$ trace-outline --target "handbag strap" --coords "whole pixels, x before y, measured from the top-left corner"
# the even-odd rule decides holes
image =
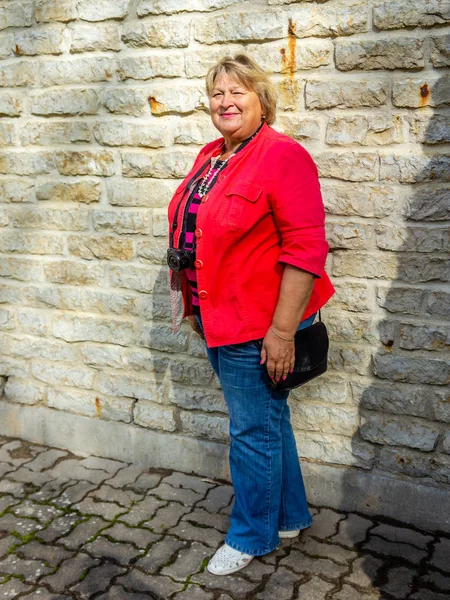
[[[322,320],[321,315],[321,311],[319,308],[318,314],[319,318],[319,322],[323,321]]]

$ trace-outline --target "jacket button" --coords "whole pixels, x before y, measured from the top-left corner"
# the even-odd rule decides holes
[[[205,194],[207,195],[203,196],[201,201],[202,203],[206,203],[208,199],[208,194]]]
[[[200,290],[198,296],[199,294],[199,298],[205,300],[208,298],[208,292],[204,290]]]
[[[201,260],[197,259],[194,261],[194,265],[196,269],[202,269],[203,267],[203,262]]]
[[[200,228],[196,228],[194,233],[196,237],[197,238],[201,238],[203,233],[201,229]]]

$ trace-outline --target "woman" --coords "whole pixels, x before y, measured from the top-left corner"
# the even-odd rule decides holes
[[[241,54],[224,58],[208,72],[206,83],[212,122],[223,136],[201,150],[190,173],[176,191],[169,208],[170,238],[168,261],[171,270],[171,296],[175,331],[184,315],[189,317],[192,325],[206,340],[208,357],[220,381],[230,416],[230,463],[235,499],[225,543],[210,560],[207,570],[218,575],[229,574],[246,566],[253,557],[271,552],[278,546],[280,537],[295,537],[311,523],[287,402],[288,392],[277,392],[270,383],[285,378],[294,365],[294,335],[297,329],[312,324],[315,314],[333,294],[333,286],[323,269],[328,249],[324,232],[324,212],[316,168],[309,154],[294,140],[273,130],[276,102],[273,88],[266,74],[250,57]]]

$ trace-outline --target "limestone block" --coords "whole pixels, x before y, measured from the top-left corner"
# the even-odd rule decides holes
[[[416,155],[394,155],[381,157],[380,172],[380,179],[388,181],[398,181],[401,183],[412,183],[437,180],[440,181],[450,181],[450,155],[436,154],[432,156]]]
[[[110,398],[103,396],[100,397],[88,392],[70,390],[49,389],[48,394],[47,405],[51,408],[68,412],[115,421],[120,421],[128,423],[132,421],[132,413],[133,401],[127,398]]]
[[[195,26],[195,40],[202,43],[211,44],[218,42],[242,42],[247,41],[252,42],[256,40],[272,40],[284,38],[287,28],[287,21],[280,12],[257,11],[259,12],[253,12],[225,13],[220,15],[201,19],[196,21]]]
[[[450,266],[447,253],[440,256],[434,252],[427,255],[423,255],[415,253],[407,253],[398,262],[398,271],[397,276],[399,281],[404,281],[410,284],[431,281],[441,281],[446,282],[450,281]]]
[[[53,54],[58,55],[63,53],[67,44],[64,32],[64,26],[60,25],[48,25],[50,26],[35,27],[29,30],[23,30],[15,33],[15,51],[18,56],[25,55],[34,56],[42,54]]]
[[[6,208],[2,207],[0,207],[0,227],[6,227],[9,223],[9,219],[8,214]]]
[[[99,377],[98,388],[101,393],[109,394],[115,396],[120,396],[137,399],[141,401],[146,400],[159,403],[163,402],[163,395],[156,381],[154,374],[149,373],[144,375],[136,373],[113,373],[101,372]]]
[[[0,123],[0,146],[5,146],[14,145],[15,135],[15,126],[10,123]]]
[[[182,330],[174,335],[170,327],[163,326],[156,324],[144,324],[141,329],[140,335],[139,344],[145,347],[166,352],[186,352],[188,345],[188,333]]]
[[[322,376],[297,389],[292,391],[290,398],[301,403],[305,402],[306,399],[322,403],[325,398],[327,403],[340,404],[344,404],[349,400],[348,385],[345,378],[335,374],[327,373]]]
[[[443,325],[415,325],[402,323],[400,329],[400,348],[408,350],[417,350],[422,349],[434,351],[440,351],[448,349],[450,345],[450,327]]]
[[[328,123],[326,134],[326,143],[330,145],[344,146],[356,144],[361,146],[390,145],[396,143],[405,143],[406,120],[400,115],[389,116],[381,115],[368,116],[358,115],[345,117],[331,117]]]
[[[378,156],[373,153],[364,153],[348,152],[338,153],[329,151],[319,154],[316,158],[316,163],[319,170],[320,177],[328,177],[357,182],[373,181],[377,178]]]
[[[348,311],[355,312],[368,312],[372,310],[372,292],[371,287],[364,283],[358,283],[350,282],[340,283],[338,279],[334,282],[335,294],[329,302],[329,308],[337,308]]]
[[[14,286],[10,283],[2,283],[0,286],[0,303],[12,304],[19,303],[19,294],[21,297],[21,288]]]
[[[70,84],[83,84],[110,81],[112,78],[116,69],[115,61],[108,57],[79,58],[64,60],[42,62],[40,66],[40,79],[42,86],[50,86]],[[74,89],[69,91],[74,94]],[[87,89],[84,94],[88,94]],[[60,91],[52,93],[62,93]]]
[[[377,304],[392,313],[415,314],[420,314],[423,295],[423,290],[417,288],[389,287],[379,286],[377,289]]]
[[[0,309],[0,331],[6,331],[10,330],[15,329],[16,324],[15,323],[15,315],[13,311],[9,309]]]
[[[116,120],[112,120],[96,123],[93,130],[95,138],[99,144],[107,146],[132,146],[153,148],[166,147],[172,144],[173,138],[171,121],[165,119],[155,123],[129,122]]]
[[[325,405],[322,400],[321,404],[307,402],[301,403],[296,403],[291,405],[291,419],[294,429],[299,429],[309,431],[329,432],[332,434],[352,436],[358,428],[358,412],[356,408],[350,408],[342,406],[335,406]]]
[[[266,43],[266,44],[249,45],[246,50],[261,66],[265,70],[275,73],[291,74],[298,71],[314,69],[331,63],[333,55],[333,45],[331,41],[327,40],[311,39],[312,40],[303,41],[296,43],[295,51],[285,47],[281,48],[279,42]]]
[[[341,347],[333,344],[330,348],[329,355],[329,366],[331,370],[338,371],[342,371],[365,376],[369,374],[369,370],[371,363],[371,354],[366,344],[364,347],[359,347],[355,345],[350,347],[345,345]]]
[[[381,218],[389,215],[393,212],[396,205],[395,190],[392,186],[385,184],[379,184],[359,185],[356,187],[351,184],[343,184],[325,180],[321,182],[322,194],[324,201],[326,212],[333,215],[337,215],[371,217]]]
[[[52,172],[53,167],[53,161],[50,153],[46,152],[25,152],[9,150],[5,152],[0,152],[0,173],[4,174],[27,175],[41,175]]]
[[[10,211],[11,221],[15,227],[38,229],[45,229],[71,231],[84,230],[88,228],[89,214],[89,210],[84,208],[64,209],[52,208],[48,208],[44,206],[17,205],[11,207]]]
[[[229,427],[229,418],[222,416],[208,415],[196,412],[180,411],[179,419],[180,417],[181,430],[194,435],[200,437],[225,441],[229,440],[229,435],[228,431]]]
[[[411,417],[406,417],[386,415],[375,413],[368,413],[362,417],[362,423],[360,431],[361,436],[366,440],[374,443],[391,445],[396,446],[406,446],[428,452],[432,451],[435,447],[439,433],[433,425],[427,423],[423,420],[415,419]]]
[[[450,190],[450,186],[440,186],[436,188],[429,185],[425,186],[421,186],[419,190],[414,190],[413,194],[410,198],[405,211],[407,220],[418,221],[444,221],[450,219],[450,206],[448,200]]]
[[[171,385],[168,395],[170,402],[187,410],[201,410],[205,412],[215,412],[226,413],[227,411],[225,401],[221,392],[215,392],[208,390],[203,390],[194,388],[190,388],[186,386],[175,386]]]
[[[12,55],[14,48],[14,35],[11,33],[2,33],[0,36],[0,59],[8,58]]]
[[[289,30],[295,37],[300,38],[313,36],[324,37],[345,36],[368,31],[368,7],[364,4],[349,4],[347,2],[341,5],[337,4],[302,4],[298,7],[294,7],[289,13],[290,17]]]
[[[54,261],[44,265],[45,280],[52,283],[78,285],[101,285],[103,278],[103,266],[96,264],[92,265],[83,263],[66,260]]]
[[[443,25],[450,22],[450,8],[447,0],[417,0],[412,4],[406,0],[395,0],[390,2],[376,3],[373,9],[373,22],[376,28],[381,30],[392,29],[398,29],[406,27],[431,27],[435,25]]]
[[[218,137],[218,132],[214,127],[209,117],[205,117],[204,119],[196,118],[181,118],[176,121],[174,125],[174,144],[193,144],[202,145],[202,146]]]
[[[70,26],[72,38],[70,49],[71,53],[99,51],[105,52],[110,50],[115,51],[120,51],[121,47],[121,41],[118,23],[112,22],[110,23],[96,23],[94,26],[77,23]]]
[[[39,357],[41,359],[51,361],[67,361],[76,362],[78,359],[78,351],[73,345],[48,339],[41,338],[21,337],[16,337],[10,336],[8,342],[9,354],[15,357],[27,359]],[[25,329],[28,323],[22,319]],[[29,321],[33,320],[33,313]]]
[[[410,120],[410,136],[411,140],[417,143],[431,145],[450,142],[450,125],[449,120],[446,115],[437,114],[437,115],[428,114],[426,115],[413,116]]]
[[[319,140],[321,136],[321,128],[319,120],[308,118],[299,118],[295,116],[291,116],[283,115],[277,119],[276,126],[275,124],[276,129],[295,139],[300,141],[307,140]]]
[[[148,177],[165,179],[176,178],[184,178],[191,168],[198,152],[188,150],[180,151],[173,150],[169,152],[162,151],[157,153],[122,152],[122,173],[124,177]]]
[[[437,291],[435,292],[429,292],[425,293],[425,308],[427,313],[433,315],[443,316],[448,318],[450,315],[450,294],[442,291]]]
[[[15,62],[4,65],[0,65],[0,80],[2,84],[2,87],[16,87],[31,86],[36,83],[37,67],[35,63],[28,61],[13,61]]]
[[[147,260],[151,263],[162,265],[167,264],[166,257],[168,242],[167,237],[163,238],[151,238],[147,241],[140,242],[137,244],[136,255],[140,258]]]
[[[77,5],[79,19],[87,21],[96,22],[111,19],[124,19],[127,15],[131,4],[131,0],[116,0],[113,3],[108,0],[97,0],[93,4],[92,0],[78,0]]]
[[[109,343],[122,346],[127,346],[135,343],[135,333],[133,324],[129,321],[109,318],[91,317],[85,317],[67,314],[64,314],[55,318],[52,323],[52,335],[57,338],[63,339],[69,342],[88,341],[104,343]]]
[[[188,49],[184,51],[185,60],[186,78],[204,78],[210,68],[216,64],[218,60],[224,56],[224,48],[220,45],[216,47],[203,47],[200,49]],[[226,50],[226,54],[233,56],[244,50],[244,46],[236,44],[227,44]],[[251,46],[249,46],[245,49],[249,51]]]
[[[355,441],[348,437],[326,434],[318,432],[301,431],[295,435],[298,450],[300,457],[331,464],[354,466],[366,469],[371,469],[374,463],[376,454],[374,448],[368,444],[360,441]]]
[[[37,0],[35,6],[35,18],[38,23],[46,23],[55,21],[68,22],[77,18],[77,12],[76,8],[77,0],[64,0],[62,3],[61,0]]]
[[[24,381],[14,378],[9,378],[5,385],[4,394],[7,401],[17,403],[29,405],[34,405],[44,400],[45,396],[45,387],[39,385],[33,384],[28,381]]]
[[[439,78],[433,77],[423,78],[410,78],[394,82],[392,99],[393,103],[396,107],[407,108],[418,108],[427,106],[436,107],[442,106],[450,103],[450,75],[446,74]]]
[[[99,237],[89,236],[72,236],[68,236],[68,248],[70,254],[88,260],[94,259],[105,260],[130,260],[133,256],[133,244],[131,240],[127,239],[122,239],[112,236],[103,236]]]
[[[22,103],[22,99],[14,93],[8,92],[2,92],[0,95],[0,117],[18,117],[22,112],[23,108]]]
[[[78,89],[74,90],[56,90],[39,92],[30,97],[31,113],[35,115],[44,116],[66,116],[89,115],[97,114],[100,104],[98,94],[95,90],[89,89]]]
[[[387,253],[370,253],[358,251],[347,252],[345,251],[338,251],[333,253],[333,263],[332,274],[337,277],[348,275],[367,279],[378,278],[393,280],[397,277],[397,259],[395,255]]]
[[[137,267],[127,266],[125,267],[115,267],[110,269],[110,281],[113,286],[120,287],[146,293],[151,293],[161,276],[159,273],[159,269],[148,267]]]
[[[61,175],[96,175],[109,177],[115,174],[114,153],[106,150],[90,151],[72,151],[58,152],[55,157],[56,166]]]
[[[41,233],[29,233],[13,231],[4,231],[0,238],[0,252],[17,252],[23,254],[35,254],[42,255],[46,254],[55,255],[65,253],[65,246],[63,238],[57,235],[46,233],[44,237]]]
[[[3,377],[14,377],[27,380],[29,376],[29,369],[28,364],[24,363],[23,361],[10,359],[5,357],[0,357],[0,372]]]
[[[450,454],[450,432],[449,432],[444,435],[443,444],[443,451],[449,454]]]
[[[356,403],[363,408],[382,413],[390,413],[414,416],[425,418],[432,418],[432,413],[431,409],[432,401],[436,395],[430,391],[423,389],[419,389],[415,386],[405,384],[397,385],[390,383],[387,385],[361,383],[351,382],[351,388],[353,397]]]
[[[98,210],[94,210],[93,215],[93,223],[95,231],[112,231],[119,234],[139,234],[137,233],[148,234],[150,231],[150,211],[144,209],[142,210],[116,210],[112,211]]]
[[[412,477],[430,477],[435,475],[438,463],[435,453],[432,456],[404,448],[381,448],[379,458],[379,462],[381,469],[393,473],[405,475]]]
[[[25,180],[4,178],[0,183],[0,195],[3,203],[26,203],[35,201],[33,184]]]
[[[445,251],[449,248],[450,238],[450,234],[447,227],[431,229],[422,227],[402,227],[377,225],[376,230],[376,239],[377,247],[386,250],[425,252]]]
[[[277,109],[283,111],[296,111],[304,109],[304,91],[305,85],[304,81],[298,79],[293,76],[289,76],[275,82],[275,89],[277,97]]]
[[[109,204],[116,206],[122,206],[126,207],[141,206],[153,208],[166,207],[168,204],[178,184],[177,182],[160,180],[135,180],[118,178],[120,179],[109,179],[107,182],[107,191]]]
[[[444,392],[440,394],[436,393],[434,396],[433,403],[434,418],[439,421],[450,423],[450,399],[449,392]]]
[[[64,121],[60,122],[25,122],[20,131],[20,141],[23,146],[32,145],[36,145],[49,146],[59,144],[70,144],[80,142],[91,142],[91,137],[89,124],[84,122],[71,122]]]
[[[238,2],[238,0],[189,0],[189,2],[182,3],[178,0],[140,0],[137,10],[137,14],[141,17],[149,15],[172,14],[186,11],[191,12],[191,11],[202,12],[216,10],[227,7]]]
[[[81,304],[84,311],[106,313],[114,313],[121,316],[129,314],[134,314],[134,312],[137,300],[136,295],[113,292],[108,290],[104,291],[99,291],[85,290],[81,299]]]
[[[66,310],[82,310],[81,294],[81,290],[77,288],[70,288],[58,286],[40,286],[30,285],[23,288],[23,300],[26,305],[45,308],[54,308]]]
[[[420,69],[425,66],[423,40],[415,38],[393,38],[391,39],[370,40],[346,42],[338,42],[336,45],[335,59],[337,68],[342,71],[359,70],[368,70],[385,69],[389,70],[400,69]]]
[[[139,116],[145,114],[150,111],[148,100],[148,92],[144,89],[122,88],[112,88],[101,91],[102,102],[107,110],[111,113],[116,114],[123,114],[129,116]]]
[[[448,385],[450,382],[450,366],[446,360],[429,359],[424,357],[402,356],[397,356],[390,354],[380,354],[374,356],[374,374],[382,379],[388,379],[392,381],[404,381],[408,383],[420,383],[438,385]]]
[[[92,389],[95,371],[85,368],[87,367],[74,366],[67,363],[62,364],[33,361],[31,370],[34,377],[40,381],[56,385],[66,385],[84,389]]]
[[[174,112],[181,114],[188,114],[198,110],[205,110],[208,103],[204,89],[199,86],[181,86],[171,87],[156,87],[152,89],[151,94],[149,98],[152,114],[157,115],[162,115]]]
[[[88,366],[104,368],[104,367],[111,368],[119,368],[123,367],[123,348],[104,344],[100,345],[88,344],[81,345],[80,351],[83,361]]]
[[[177,429],[174,412],[174,408],[160,406],[144,400],[139,400],[134,407],[134,422],[139,425],[153,429],[168,431],[174,431]]]
[[[156,21],[152,18],[125,22],[123,29],[122,38],[124,43],[133,48],[149,46],[149,47],[178,48],[187,47],[189,44],[189,35],[190,25],[189,21],[169,18],[164,20],[164,27],[160,21]]]
[[[211,367],[207,361],[202,361],[196,360],[195,362],[186,360],[180,360],[173,358],[169,362],[170,368],[169,369],[171,380],[180,383],[188,384],[193,386],[196,385],[204,387],[209,385],[215,381],[214,374]]]
[[[84,179],[86,180],[74,180],[67,182],[55,181],[51,181],[42,184],[36,187],[36,196],[39,201],[62,202],[73,202],[87,204],[94,202],[99,202],[101,191],[99,182],[92,180]]]
[[[12,2],[7,2],[0,6],[0,30],[10,27],[27,27],[32,25],[33,19],[33,2],[29,1],[16,1]]]
[[[327,326],[330,340],[340,342],[368,342],[374,345],[378,340],[375,324],[373,318],[365,315],[357,315],[345,312],[341,313],[327,312]]]
[[[432,44],[431,59],[433,66],[438,68],[443,67],[450,66],[450,35],[445,35],[443,36],[432,37]]]
[[[42,266],[37,262],[28,258],[9,258],[2,257],[0,264],[0,277],[9,277],[12,279],[16,279],[19,281],[40,281],[42,278]]]
[[[183,76],[184,70],[184,58],[182,54],[177,52],[173,52],[160,55],[131,56],[123,58],[118,61],[118,73],[120,80],[125,81],[129,79],[140,80],[147,80],[156,77],[170,78]]]
[[[339,222],[328,221],[326,225],[326,234],[327,240],[331,249],[367,249],[373,238],[373,226],[367,225],[354,221],[346,221]]]

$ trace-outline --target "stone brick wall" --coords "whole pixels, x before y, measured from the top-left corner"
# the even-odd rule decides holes
[[[328,375],[293,394],[291,408],[301,456],[316,494],[332,499],[337,490],[329,481],[338,481],[344,505],[348,488],[364,473],[356,507],[371,510],[363,487],[383,480],[389,486],[419,485],[425,499],[434,490],[448,491],[450,472],[449,254],[450,135],[448,106],[450,102],[450,0],[331,0],[318,2],[281,0],[1,0],[0,5],[0,333],[0,431],[55,444],[64,422],[68,439],[59,442],[78,451],[92,451],[95,435],[78,440],[73,430],[103,432],[104,446],[96,451],[108,455],[138,452],[133,443],[144,431],[165,450],[141,460],[159,467],[174,463],[215,475],[206,458],[228,438],[225,405],[199,339],[187,326],[176,336],[171,336],[166,268],[163,259],[166,246],[166,209],[170,196],[202,145],[217,137],[207,114],[203,77],[219,56],[245,49],[273,74],[280,100],[276,127],[303,143],[318,163],[326,205],[331,252],[328,267],[338,292],[324,313],[333,340]],[[381,500],[371,503],[391,515]],[[184,449],[190,462],[182,463]]]

